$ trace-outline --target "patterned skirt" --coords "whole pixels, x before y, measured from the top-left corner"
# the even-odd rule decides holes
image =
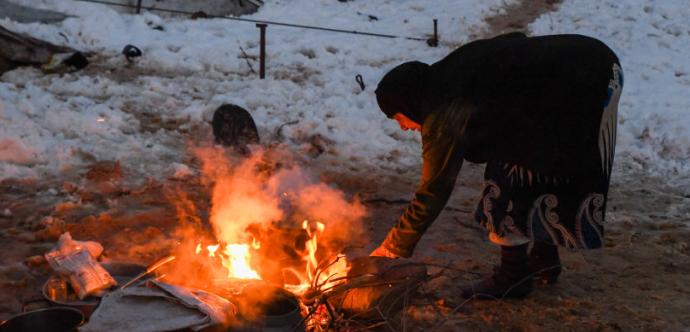
[[[605,210],[615,148],[617,119],[617,108],[623,84],[622,69],[615,63],[612,69],[612,77],[609,83],[607,97],[601,110],[601,119],[596,139],[598,154],[590,157],[599,159],[601,167],[585,174],[566,176],[541,174],[515,164],[493,161],[487,163],[485,174],[486,183],[475,211],[475,218],[489,233],[489,240],[500,245],[512,246],[538,241],[573,249],[582,248],[600,248],[603,244]]]
[[[486,168],[485,177],[486,183],[475,211],[475,219],[488,231],[490,240],[498,245],[513,246],[538,241],[570,248],[598,248],[602,246],[604,214],[608,189],[601,186],[605,179],[582,179],[542,175],[515,165],[505,163],[489,162]]]

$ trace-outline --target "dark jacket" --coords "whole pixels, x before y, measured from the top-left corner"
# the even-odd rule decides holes
[[[464,159],[478,164],[493,161],[518,165],[543,174],[574,176],[601,169],[597,142],[602,109],[607,97],[607,86],[611,76],[612,65],[619,62],[616,55],[603,43],[595,39],[578,35],[563,35],[528,37],[521,34],[509,34],[490,39],[474,41],[459,48],[440,61],[429,66],[420,80],[418,92],[414,96],[418,113],[424,114],[422,129],[423,163],[421,182],[414,198],[384,242],[384,247],[400,256],[409,257],[420,237],[436,218],[446,204]],[[391,94],[386,97],[378,96],[380,100],[393,99]]]

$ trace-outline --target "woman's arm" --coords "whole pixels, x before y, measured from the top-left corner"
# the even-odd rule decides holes
[[[411,256],[417,243],[426,230],[433,222],[444,208],[453,190],[456,179],[463,162],[463,150],[457,137],[449,133],[441,134],[434,125],[430,130],[423,131],[423,161],[421,181],[413,199],[390,232],[379,249],[371,254],[382,256],[392,256],[407,257]]]

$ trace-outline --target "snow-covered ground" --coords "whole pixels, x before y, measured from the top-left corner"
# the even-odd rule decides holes
[[[258,30],[253,24],[219,19],[208,20],[164,19],[152,12],[139,15],[120,14],[106,6],[66,0],[22,0],[22,4],[64,12],[74,16],[57,25],[23,24],[1,19],[2,26],[50,41],[103,55],[93,67],[72,74],[44,75],[36,69],[22,69],[7,73],[0,79],[0,179],[15,177],[35,177],[67,171],[96,160],[120,160],[127,169],[164,178],[183,169],[190,131],[211,130],[207,123],[214,109],[222,103],[236,103],[253,113],[264,141],[283,140],[294,148],[307,150],[315,141],[326,149],[316,162],[334,167],[416,172],[419,161],[419,138],[416,134],[400,132],[395,123],[385,118],[378,110],[373,91],[382,74],[403,61],[416,60],[434,62],[484,28],[483,18],[496,13],[508,0],[371,1],[299,0],[268,1],[252,18],[408,36],[423,37],[432,31],[432,18],[439,18],[442,46],[434,49],[419,41],[391,39],[270,26],[267,37],[267,80],[261,80],[251,72],[240,48],[250,55],[258,55]],[[621,169],[644,169],[659,175],[673,175],[674,184],[690,184],[690,133],[690,97],[686,96],[690,82],[690,8],[685,0],[585,1],[565,1],[558,11],[543,16],[530,26],[533,34],[562,33],[583,33],[603,39],[620,55],[627,79],[621,106],[617,168]],[[118,53],[127,43],[141,47],[145,55],[130,64]],[[368,88],[362,92],[353,78],[361,73]],[[258,71],[258,62],[250,59],[254,69]]]
[[[628,0],[624,1],[608,0],[585,0],[567,1],[556,11],[543,15],[529,27],[534,34],[577,33],[596,37],[604,41],[619,55],[625,75],[625,84],[619,110],[618,142],[616,159],[619,169],[643,170],[652,174],[667,177],[670,185],[690,186],[690,20],[690,3],[686,0]]]
[[[430,48],[422,41],[380,38],[273,26],[269,26],[267,36],[267,80],[261,80],[251,73],[240,47],[250,55],[257,55],[259,31],[253,24],[219,19],[207,20],[163,19],[153,13],[138,15],[119,14],[106,6],[63,0],[22,1],[40,8],[60,11],[77,16],[57,25],[21,24],[5,20],[0,23],[10,29],[53,42],[106,55],[105,66],[116,72],[128,64],[119,53],[125,44],[132,44],[142,48],[144,56],[131,66],[146,74],[124,78],[106,73],[82,71],[73,74],[45,76],[33,69],[16,70],[3,76],[0,88],[0,178],[34,176],[68,170],[92,160],[120,160],[127,168],[154,175],[165,176],[179,169],[187,143],[181,133],[199,127],[194,125],[209,120],[214,109],[222,103],[230,102],[246,107],[255,117],[264,141],[270,141],[279,126],[290,122],[280,132],[296,148],[318,137],[328,145],[324,159],[331,157],[334,164],[396,168],[418,164],[419,144],[401,144],[397,141],[418,141],[415,135],[402,133],[378,111],[373,91],[377,82],[386,71],[401,62],[416,59],[435,61],[448,52],[448,45],[467,41],[471,30],[483,27],[482,18],[499,10],[503,0],[458,2],[452,0],[431,3],[422,1],[370,2],[359,1],[344,3],[328,0],[270,1],[252,18],[408,36],[423,37],[432,31],[432,18],[438,18],[445,46]],[[180,124],[175,130],[141,130],[151,118]],[[361,73],[368,88],[362,92],[354,80]],[[253,69],[258,70],[258,62],[252,59]]]

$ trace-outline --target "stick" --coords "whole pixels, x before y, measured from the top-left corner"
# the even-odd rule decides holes
[[[249,61],[249,57],[245,51],[242,47],[243,46],[239,46],[240,49],[247,64],[248,65],[251,72],[251,73],[255,74],[256,73],[253,67]]]
[[[119,290],[123,290],[125,288],[131,285],[145,276],[153,272],[162,266],[176,259],[176,257],[174,256],[168,256],[156,262],[141,273],[119,288]]]

